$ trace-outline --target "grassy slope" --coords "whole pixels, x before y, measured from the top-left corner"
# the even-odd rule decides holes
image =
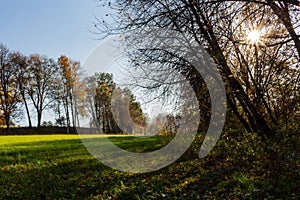
[[[115,171],[101,164],[90,155],[84,147],[78,135],[18,136],[0,136],[0,199],[159,199],[163,198],[172,199],[231,199],[292,198],[300,197],[300,155],[299,150],[300,144],[298,136],[290,140],[265,143],[254,135],[247,135],[243,137],[234,137],[230,139],[225,133],[212,153],[204,159],[196,159],[197,144],[192,148],[180,160],[166,168],[153,173],[143,174],[132,174]],[[150,151],[158,147],[165,141],[160,138],[141,139],[115,136],[110,138],[117,144],[130,151]]]

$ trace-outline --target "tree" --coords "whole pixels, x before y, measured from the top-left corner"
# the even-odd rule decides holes
[[[7,47],[6,47],[2,44],[0,44],[0,105],[1,117],[3,117],[6,125],[7,129],[8,130],[12,121],[12,117],[16,117],[19,114],[18,109],[18,105],[21,101],[20,96],[20,92],[18,86],[18,79],[17,81],[18,73],[18,69],[15,61],[16,57],[17,54],[11,53],[9,51]]]
[[[123,133],[123,132],[119,127],[116,122],[113,116],[111,105],[111,103],[112,93],[116,86],[116,85],[113,81],[113,79],[112,74],[104,73],[96,73],[95,76],[96,81],[97,85],[96,84],[95,101],[94,99],[95,107],[95,111],[97,122],[101,128],[104,133]]]
[[[147,118],[143,112],[140,102],[137,101],[135,96],[134,95],[130,90],[129,88],[124,88],[122,92],[124,97],[123,96],[123,101],[128,101],[129,108],[126,108],[129,110],[130,116],[134,122],[138,125],[143,127],[146,126],[146,122]]]
[[[32,126],[31,117],[28,102],[28,88],[30,87],[28,84],[28,77],[30,72],[28,71],[29,67],[28,62],[28,58],[20,53],[19,52],[16,52],[12,53],[12,59],[11,61],[14,66],[18,69],[17,76],[16,80],[18,84],[18,89],[20,93],[20,98],[22,99],[22,103],[24,104],[28,121],[28,125],[31,129]]]
[[[79,115],[84,115],[84,111],[83,107],[84,107],[85,86],[83,81],[81,80],[82,74],[80,71],[81,70],[79,62],[73,61],[63,54],[58,60],[58,62],[60,69],[60,79],[59,81],[60,85],[57,91],[58,92],[57,97],[58,103],[58,107],[62,101],[64,109],[66,115],[67,127],[69,128],[72,122],[73,127],[79,126]]]
[[[110,26],[104,22],[98,21],[105,28],[100,29],[101,33],[114,34],[112,33],[137,32],[139,30],[156,27],[165,27],[186,35],[190,38],[189,42],[203,46],[215,61],[222,76],[225,84],[228,101],[230,108],[248,132],[259,132],[266,137],[270,137],[275,134],[269,125],[277,121],[274,116],[274,111],[268,98],[268,92],[271,82],[270,77],[275,75],[276,69],[288,64],[290,68],[295,67],[294,61],[299,62],[293,53],[298,45],[297,37],[292,31],[296,29],[285,21],[291,22],[291,16],[297,16],[298,11],[290,9],[290,3],[293,6],[299,6],[298,1],[209,1],[195,1],[191,0],[169,1],[130,1],[125,0],[119,1],[114,5],[117,11],[118,26]],[[196,82],[201,82],[200,76],[193,70],[193,66],[189,66],[188,62],[180,60],[180,55],[171,55],[158,49],[140,49],[137,58],[143,60],[148,59],[148,61],[154,60],[162,62],[166,64],[172,69],[186,75],[192,85],[192,80]],[[266,37],[262,43],[257,43],[253,46],[247,38],[247,34],[253,29],[263,28],[263,26],[270,27],[273,31]],[[266,56],[271,64],[266,66],[266,62],[262,61]],[[289,34],[295,45],[291,45],[290,40],[286,37]],[[275,5],[285,9],[285,10],[276,11]],[[281,14],[284,11],[289,11],[289,16]],[[144,40],[152,41],[153,38],[144,37]],[[273,68],[266,73],[263,72],[268,67]],[[293,60],[292,63],[287,64],[287,60]],[[265,46],[265,48],[260,48],[260,46]],[[173,61],[177,57],[177,62]],[[250,60],[254,55],[254,59]]]
[[[28,94],[32,102],[37,114],[37,126],[40,127],[41,125],[43,110],[48,109],[52,102],[53,97],[55,89],[55,83],[54,81],[58,71],[58,67],[55,61],[44,56],[42,56],[35,54],[37,55],[29,55],[29,72],[30,70],[29,79],[29,83],[30,87],[28,91]]]
[[[96,73],[94,76],[86,78],[85,82],[86,86],[86,103],[87,108],[91,114],[91,127],[95,127],[100,130],[104,133],[125,133],[130,134],[138,132],[141,133],[141,129],[146,125],[147,118],[142,111],[140,103],[136,101],[136,98],[128,88],[122,89],[116,86],[116,84],[113,80],[112,74],[106,73]]]
[[[100,131],[100,127],[98,121],[97,123],[95,107],[96,87],[97,83],[96,80],[96,76],[89,76],[84,79],[84,82],[86,86],[85,106],[87,110],[90,114],[90,128],[96,128]]]
[[[141,105],[136,99],[136,98],[128,88],[120,89],[122,88],[115,88],[113,92],[113,96],[111,104],[113,113],[113,116],[118,125],[122,130],[125,133],[130,134],[137,133],[144,134],[145,130],[144,129],[146,125],[147,117],[143,112]]]
[[[60,68],[62,81],[61,79],[60,83],[61,91],[58,97],[63,103],[66,116],[67,125],[68,131],[66,132],[69,132],[69,130],[71,122],[70,111],[69,112],[70,106],[71,104],[72,106],[72,95],[71,91],[73,86],[72,76],[70,67],[69,58],[66,56],[61,56],[58,60],[58,61]],[[72,107],[71,105],[71,110],[73,111]]]

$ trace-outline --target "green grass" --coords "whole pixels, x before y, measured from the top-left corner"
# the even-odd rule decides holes
[[[262,142],[255,134],[236,137],[225,133],[212,152],[204,159],[196,158],[199,148],[199,141],[179,160],[167,167],[158,171],[144,174],[133,174],[116,171],[102,164],[86,151],[78,135],[46,135],[24,136],[0,136],[0,199],[264,199],[272,199],[276,198],[285,199],[296,199],[300,197],[300,156],[299,149],[300,145],[299,136],[285,140]],[[147,152],[161,147],[167,140],[161,137],[143,138],[137,138],[125,136],[109,136],[113,142],[126,150],[136,152]],[[104,136],[97,136],[98,140]]]
[[[77,198],[79,199],[92,197],[93,195],[98,196],[100,192],[111,191],[119,191],[118,186],[110,187],[110,184],[116,184],[123,188],[121,181],[118,181],[119,176],[129,175],[128,174],[115,171],[103,165],[93,158],[87,151],[83,145],[78,135],[37,135],[33,136],[4,136],[0,137],[0,167],[1,171],[0,176],[0,199],[14,198],[27,199],[37,198],[41,199],[70,198]],[[113,135],[109,137],[113,142],[123,148],[133,152],[140,152],[151,151],[162,146],[161,141],[157,138],[139,138]],[[85,136],[88,138],[95,138],[100,139],[105,136]],[[113,177],[117,177],[115,181]]]

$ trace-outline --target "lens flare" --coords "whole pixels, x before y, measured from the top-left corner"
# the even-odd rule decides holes
[[[247,39],[249,43],[253,44],[257,44],[261,41],[261,37],[262,35],[261,31],[257,30],[252,30],[254,31],[250,31],[247,36]]]

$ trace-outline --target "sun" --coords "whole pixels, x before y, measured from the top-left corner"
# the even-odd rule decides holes
[[[253,30],[249,32],[247,36],[247,41],[251,44],[258,44],[261,40],[262,32],[258,30]]]

